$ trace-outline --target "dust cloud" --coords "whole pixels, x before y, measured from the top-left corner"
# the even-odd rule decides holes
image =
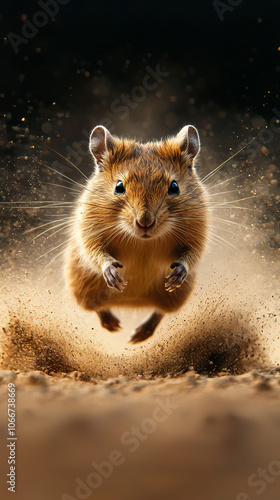
[[[135,377],[178,376],[190,370],[210,376],[221,373],[241,374],[254,368],[270,370],[277,367],[279,362],[276,279],[271,264],[247,257],[243,250],[237,256],[227,249],[211,252],[210,248],[204,258],[198,277],[195,291],[186,305],[177,313],[166,316],[151,339],[134,347],[128,343],[129,334],[148,311],[116,310],[123,327],[121,331],[113,334],[102,328],[95,313],[85,312],[71,300],[62,283],[56,284],[52,274],[38,283],[35,275],[22,278],[7,277],[1,292],[1,334],[2,368],[13,370],[39,370],[56,376],[76,371],[82,372],[85,379],[106,379],[119,376]],[[52,271],[55,276],[59,273],[59,268]]]

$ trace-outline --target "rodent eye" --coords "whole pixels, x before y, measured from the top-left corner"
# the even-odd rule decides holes
[[[122,181],[118,181],[116,184],[115,189],[115,194],[124,194],[125,192],[125,188]]]
[[[179,186],[178,186],[177,182],[173,180],[170,185],[168,190],[168,194],[171,195],[176,195],[180,194]]]

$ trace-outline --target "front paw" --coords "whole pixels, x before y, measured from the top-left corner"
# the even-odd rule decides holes
[[[124,266],[118,261],[114,261],[104,267],[103,272],[103,276],[106,283],[109,288],[116,289],[121,292],[123,291],[126,284],[125,280],[121,277],[116,268],[121,268]]]
[[[180,287],[186,278],[188,273],[186,268],[185,265],[179,262],[173,262],[170,266],[171,269],[175,270],[167,276],[167,282],[165,283],[165,287],[166,291],[171,292],[175,290],[176,288]]]

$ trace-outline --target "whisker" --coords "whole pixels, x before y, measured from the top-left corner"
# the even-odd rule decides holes
[[[210,236],[215,239],[229,246],[235,250],[237,251],[238,250],[237,247],[223,238],[215,233],[210,232]]]
[[[230,206],[224,205],[221,204],[221,205],[211,207],[211,209],[216,210],[220,209],[224,210],[227,209],[231,210],[236,209],[248,211],[255,211],[255,209],[254,208],[242,207],[237,206],[233,205]],[[238,201],[237,199],[236,201]]]
[[[68,223],[67,225],[67,222],[63,222],[63,223],[58,224],[49,228],[42,232],[38,235],[36,235],[33,239],[34,241],[43,235],[52,230],[62,226],[64,227],[68,227],[72,224]],[[57,233],[52,233],[55,234]]]
[[[63,204],[65,203],[70,204],[68,203],[74,204],[74,202],[57,202],[54,200],[23,200],[21,201],[12,201],[0,202],[0,205],[15,204],[22,204],[27,203],[31,204],[38,203],[50,204],[59,203]]]
[[[52,203],[50,203],[46,205],[45,204],[41,205],[25,205],[21,206],[21,205],[11,206],[10,205],[9,210],[42,210],[46,209],[50,210],[57,210],[61,209],[65,210],[68,209],[72,209],[75,205],[74,201],[73,203],[62,202],[58,204],[56,203],[50,204]],[[8,207],[8,205],[7,205],[6,205],[1,208]]]
[[[230,234],[232,234],[239,237],[240,236],[236,233],[227,229],[211,224],[211,228],[217,229],[221,231],[226,232]]]
[[[214,193],[212,193],[208,194],[208,198],[212,198],[212,197],[221,195],[225,194],[232,193],[239,191],[240,191],[242,190],[238,188],[236,189],[225,191]]]
[[[39,163],[39,165],[43,165],[46,168],[56,173],[62,177],[66,179],[72,183],[78,186],[91,192],[87,187],[76,181],[72,179],[71,178],[55,169],[54,168],[38,159],[34,158],[33,159],[34,161]]]
[[[53,262],[58,258],[61,256],[63,256],[65,253],[65,249],[63,249],[63,250],[57,253],[48,263],[43,269],[44,272],[51,264]],[[72,243],[72,248],[76,248],[77,246],[77,244]]]
[[[67,221],[69,220],[68,216],[67,218],[60,219],[55,221],[51,221],[43,224],[39,226],[26,230],[23,234],[28,234],[35,231],[40,229],[49,225],[57,222]]]
[[[212,233],[213,234],[210,234],[208,238],[209,240],[209,241],[213,240],[220,244],[222,244],[227,248],[231,250],[233,249],[234,250],[239,253],[240,253],[240,251],[237,247],[220,236]]]
[[[44,147],[52,151],[62,158],[66,161],[78,171],[84,178],[88,180],[88,178],[75,164],[66,157],[56,150],[50,146],[44,143],[37,138],[35,138],[33,139]]]
[[[42,258],[55,250],[63,245],[67,245],[72,239],[73,241],[73,237],[70,237],[69,239],[62,243],[61,243],[55,247],[49,250],[43,254],[39,257],[34,260],[36,261],[42,259]]]
[[[64,249],[61,251],[52,258],[44,268],[43,270],[46,270],[51,264],[53,262],[60,256],[64,255],[65,251],[65,249]]]
[[[48,239],[52,237],[58,233],[69,228],[70,226],[71,228],[71,223],[67,224],[62,227],[56,231],[47,236],[46,240],[47,239]],[[56,228],[51,228],[54,229]]]
[[[252,227],[241,224],[234,221],[224,219],[217,217],[213,217],[209,220],[212,220],[220,222],[224,224],[229,224],[236,225],[240,227],[240,226],[246,229],[251,230],[252,230]]]
[[[48,185],[57,187],[65,189],[67,189],[74,192],[78,194],[79,194],[83,191],[80,189],[71,187],[58,184],[54,183],[47,182],[46,185]]]
[[[229,182],[245,175],[246,175],[246,172],[243,172],[243,173],[236,175],[228,179],[222,181],[218,183],[214,183],[211,185],[207,185],[207,191],[218,187]]]
[[[226,202],[221,202],[221,203],[217,205],[219,206],[225,204],[230,204],[238,202],[243,201],[250,199],[256,198],[261,196],[261,194],[256,195],[250,196],[235,200],[231,200]]]
[[[247,143],[240,149],[231,156],[226,160],[223,162],[208,174],[200,181],[202,184],[204,183],[216,173],[227,163],[236,156],[242,151],[247,148],[250,144],[256,140],[256,137],[255,137]]]

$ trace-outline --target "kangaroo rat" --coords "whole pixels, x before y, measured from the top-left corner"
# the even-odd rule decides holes
[[[134,343],[141,342],[151,336],[165,313],[177,311],[187,299],[194,287],[197,266],[205,246],[208,226],[208,205],[205,190],[195,171],[194,160],[200,149],[199,135],[195,127],[190,125],[182,128],[176,137],[157,142],[141,143],[112,136],[106,128],[98,125],[92,132],[90,138],[90,150],[93,156],[95,169],[77,203],[71,242],[66,252],[66,280],[78,304],[86,309],[96,311],[103,327],[111,331],[118,331],[120,323],[110,310],[111,306],[154,307],[154,312],[134,330],[129,341]]]

